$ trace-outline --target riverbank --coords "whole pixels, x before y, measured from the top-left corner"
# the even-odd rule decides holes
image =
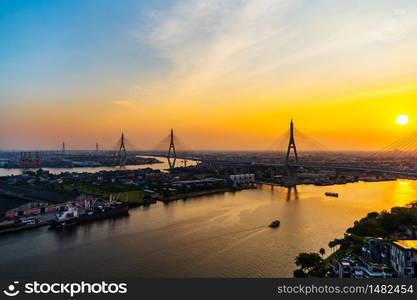
[[[198,197],[223,193],[228,192],[234,192],[244,189],[242,188],[238,189],[229,187],[206,190],[192,191],[184,193],[180,193],[171,195],[155,195],[151,197],[142,190],[138,190],[133,186],[117,184],[110,184],[99,186],[84,184],[69,184],[67,185],[59,185],[55,186],[53,185],[49,187],[53,191],[60,194],[69,192],[81,194],[86,194],[103,198],[109,198],[111,195],[116,196],[117,201],[128,203],[130,207],[145,206],[156,203],[157,200],[164,202],[169,202],[178,200]],[[22,204],[29,202],[22,199]],[[12,205],[16,205],[14,201]]]
[[[177,200],[192,198],[209,195],[219,194],[222,193],[234,191],[236,191],[228,187],[224,187],[226,188],[219,188],[211,190],[191,191],[191,192],[175,194],[176,195],[162,196],[158,200],[165,202],[169,202]]]
[[[23,163],[21,159],[13,158],[9,160],[7,164],[3,165],[2,168],[7,169],[12,169],[33,170],[53,168],[60,169],[64,168],[68,169],[79,168],[99,168],[120,167],[120,163],[117,156],[105,155],[102,153],[98,155],[97,154],[93,155],[89,154],[63,154],[56,156],[53,155],[49,156],[45,156],[43,160],[39,163],[35,161],[28,160]],[[126,159],[124,166],[130,166],[137,165],[135,166],[158,164],[163,162],[154,157],[131,156],[130,154]]]

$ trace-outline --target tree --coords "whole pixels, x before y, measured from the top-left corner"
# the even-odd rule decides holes
[[[299,266],[302,270],[311,271],[311,270],[320,268],[323,264],[323,259],[316,253],[300,253],[296,258],[295,262],[297,266]]]
[[[324,248],[320,248],[319,252],[321,255],[322,256],[326,253]]]
[[[379,215],[379,213],[377,212],[372,212],[368,213],[366,218],[373,219],[377,218]]]
[[[412,209],[417,209],[417,202],[413,202],[411,203],[410,203],[406,206]]]
[[[335,247],[342,244],[343,240],[344,239],[334,239],[333,241],[329,242],[328,247],[329,245],[329,249],[330,247],[333,253],[334,246]]]
[[[330,241],[328,245],[329,249],[330,247],[333,254],[333,248],[336,246],[334,241]]]
[[[307,276],[307,275],[303,270],[299,269],[298,269],[294,271],[293,274],[295,278],[306,278]]]

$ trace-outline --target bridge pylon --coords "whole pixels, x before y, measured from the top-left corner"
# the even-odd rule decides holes
[[[125,144],[124,133],[121,134],[120,146],[118,152],[119,165],[122,166],[124,166],[126,164],[126,160],[127,156]]]
[[[175,167],[176,159],[177,158],[176,153],[174,141],[174,134],[173,129],[171,129],[170,136],[170,143],[168,151],[167,156],[169,167],[171,169]],[[170,160],[173,159],[172,161]]]
[[[291,118],[290,127],[290,134],[288,147],[286,157],[287,183],[289,187],[295,187],[297,182],[297,167],[291,165],[291,152],[293,152],[294,162],[299,164],[299,160],[294,135],[294,124],[292,119]]]
[[[299,161],[297,152],[297,148],[295,143],[294,132],[294,124],[292,119],[291,118],[290,129],[290,136],[289,141],[286,158],[286,162],[287,164],[290,162],[291,150],[293,150],[295,161],[297,164]]]

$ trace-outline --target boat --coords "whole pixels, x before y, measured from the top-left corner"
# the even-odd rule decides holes
[[[111,203],[111,204],[95,206],[89,207],[84,213],[80,214],[78,218],[78,222],[81,223],[97,220],[113,217],[125,214],[129,213],[128,212],[129,208],[127,203]]]
[[[276,227],[280,226],[280,221],[278,220],[276,220],[272,222],[269,226],[271,228],[276,228]]]
[[[326,192],[325,195],[331,197],[337,197],[340,195],[338,193]]]
[[[117,202],[114,196],[110,196],[109,200],[103,202],[95,200],[86,200],[83,208],[78,209],[76,206],[68,206],[63,207],[61,211],[49,222],[51,228],[61,228],[82,223],[118,216],[120,215],[127,214],[129,209],[128,203]]]
[[[48,222],[50,226],[50,228],[60,228],[74,225],[77,223],[78,219],[78,208],[74,206],[70,206],[68,205],[63,208],[63,210],[58,213]]]

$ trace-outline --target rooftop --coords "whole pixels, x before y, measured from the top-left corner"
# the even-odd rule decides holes
[[[417,240],[397,240],[399,241],[394,241],[393,243],[398,246],[405,249],[409,250],[414,249],[412,250],[417,250]]]

